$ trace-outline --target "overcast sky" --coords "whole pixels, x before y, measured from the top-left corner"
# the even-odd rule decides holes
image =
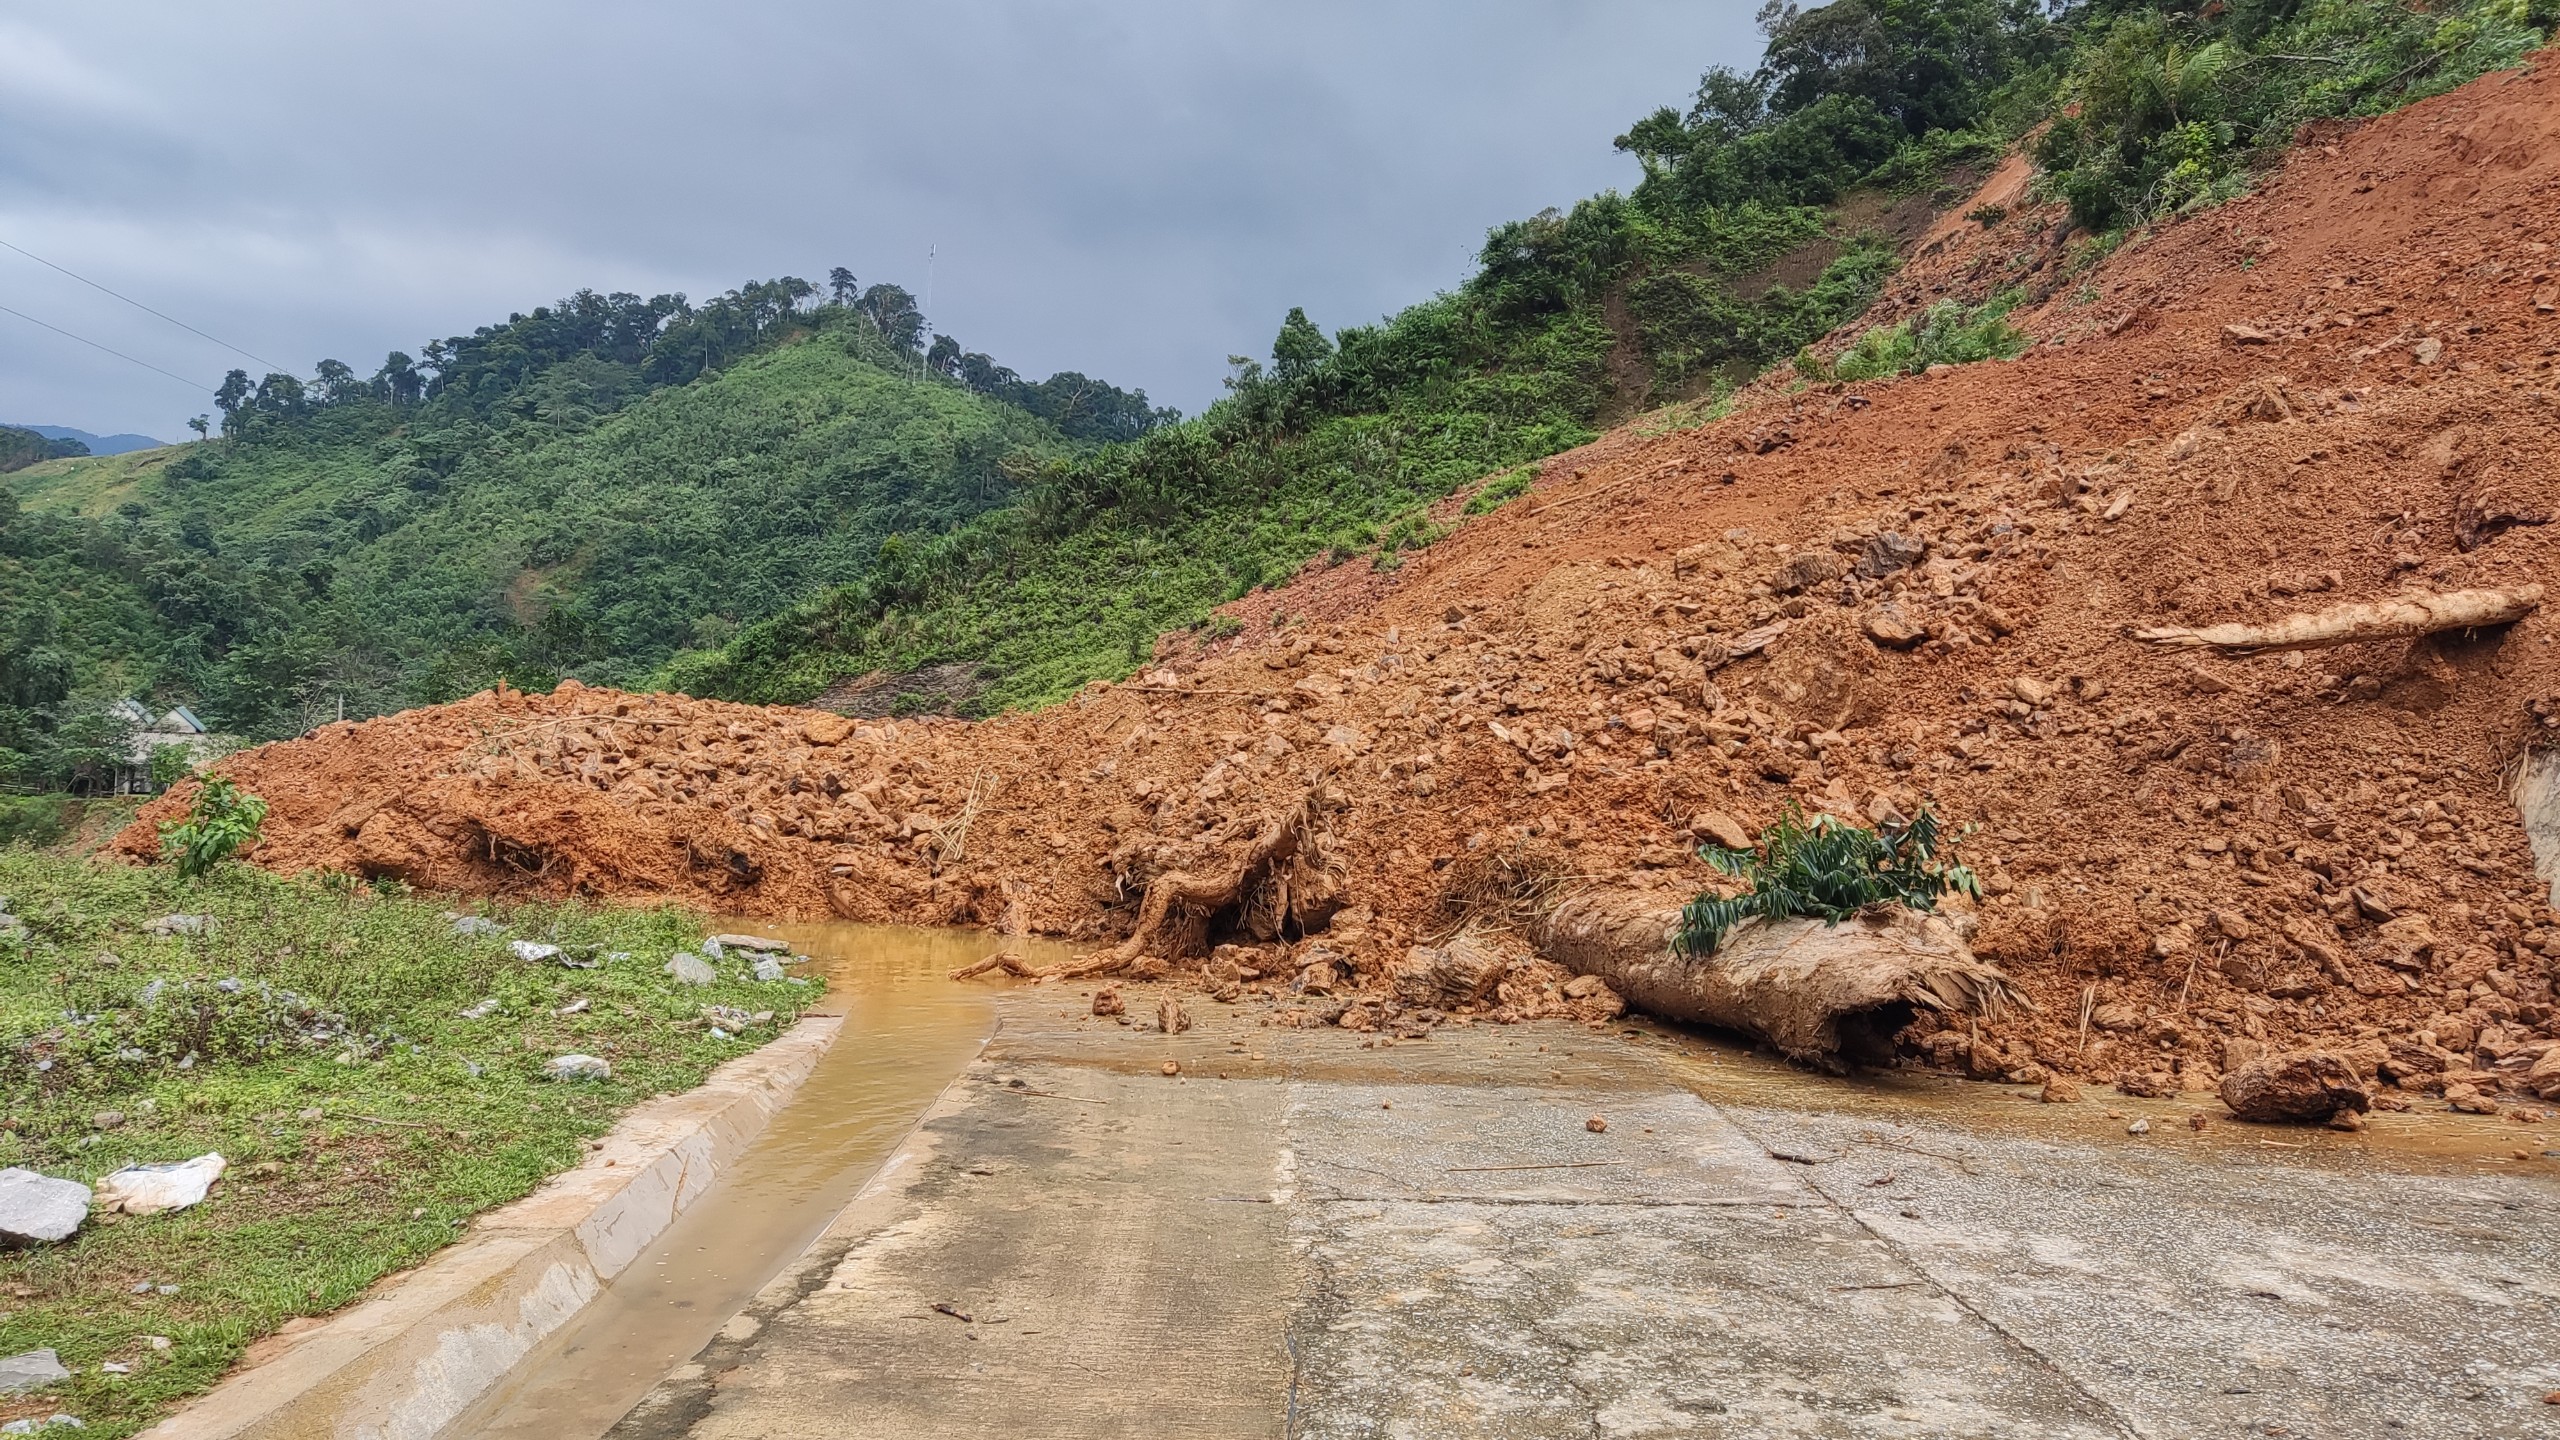
[[[1288,305],[1301,304],[1327,330],[1372,320],[1461,280],[1488,226],[1637,178],[1610,139],[1655,105],[1683,103],[1708,65],[1753,60],[1752,0],[1123,0],[937,0],[901,5],[785,0],[446,0],[422,7],[251,0],[0,0],[0,237],[300,374],[330,356],[370,373],[385,351],[473,328],[581,288],[703,295],[781,273],[820,279],[831,264],[930,294],[933,326],[1033,377],[1076,368],[1194,412],[1216,396],[1228,353],[1264,353]],[[200,391],[0,313],[0,420],[178,437],[226,368],[263,366],[0,249],[0,304],[188,378]]]

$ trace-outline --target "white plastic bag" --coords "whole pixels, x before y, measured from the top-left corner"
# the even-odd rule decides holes
[[[208,1153],[183,1162],[128,1166],[99,1180],[92,1201],[100,1211],[120,1211],[132,1215],[147,1215],[189,1207],[204,1200],[210,1188],[228,1166],[220,1153]]]

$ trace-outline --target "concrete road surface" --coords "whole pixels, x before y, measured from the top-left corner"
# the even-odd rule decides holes
[[[704,1440],[1206,1437],[2152,1437],[2560,1437],[2560,1217],[2559,1123],[2400,1121],[2369,1137],[2185,1121],[2199,1106],[2115,1099],[2041,1107],[2003,1090],[1914,1079],[1848,1082],[1809,1076],[1640,1027],[1487,1026],[1383,1045],[1346,1032],[1260,1029],[1258,1011],[1193,1003],[1201,1024],[1176,1038],[1084,1018],[1075,993],[1029,987],[1006,994],[999,1038],[821,1241],[613,1433]]]

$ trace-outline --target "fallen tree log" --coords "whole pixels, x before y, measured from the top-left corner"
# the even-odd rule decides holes
[[[2133,630],[2132,638],[2173,648],[2213,648],[2236,653],[2321,648],[2377,640],[2409,638],[2446,631],[2512,624],[2537,608],[2544,593],[2540,585],[2413,594],[2382,601],[2343,604],[2318,611],[2298,613],[2260,627],[2232,623],[2197,629],[2166,627]]]
[[[1532,943],[1541,955],[1576,972],[1601,978],[1633,1007],[1663,1018],[1736,1030],[1764,1040],[1791,1059],[1836,1070],[1890,1059],[1893,1036],[1923,1010],[1985,1017],[2026,998],[1998,969],[1977,959],[1944,920],[1900,906],[1880,907],[1833,926],[1814,919],[1747,920],[1726,933],[1714,954],[1684,957],[1674,949],[1681,907],[1661,892],[1596,891],[1565,900],[1532,925]]]

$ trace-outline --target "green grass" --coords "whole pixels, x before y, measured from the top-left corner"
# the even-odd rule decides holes
[[[529,905],[504,915],[504,936],[456,937],[438,902],[228,865],[192,885],[169,872],[0,850],[0,892],[29,928],[21,941],[0,940],[0,1070],[6,1081],[0,1162],[91,1183],[118,1166],[221,1152],[232,1167],[205,1204],[157,1217],[97,1217],[69,1242],[0,1257],[0,1354],[52,1346],[76,1378],[6,1413],[73,1412],[101,1436],[126,1436],[217,1379],[248,1343],[294,1316],[327,1312],[455,1238],[465,1220],[567,1167],[635,1101],[698,1084],[713,1066],[774,1035],[818,994],[815,986],[751,983],[731,961],[714,986],[682,990],[659,971],[672,951],[698,942],[699,924],[682,912]],[[585,954],[628,953],[591,971],[514,959],[508,938],[552,940]],[[584,1083],[546,1080],[543,1063],[571,1050],[607,1057],[614,1078]],[[775,1013],[737,1039],[713,1039],[702,1006]],[[204,936],[155,937],[141,923],[167,913],[213,914]],[[579,996],[591,1006],[575,1016],[554,1013]],[[498,1004],[481,1019],[459,1013],[489,999]],[[95,1123],[108,1110],[128,1117],[112,1129]],[[129,1375],[100,1373],[107,1360],[132,1366]]]

